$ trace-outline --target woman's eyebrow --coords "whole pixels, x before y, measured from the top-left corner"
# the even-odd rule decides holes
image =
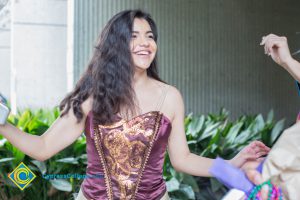
[[[154,34],[153,33],[150,29],[150,31],[147,31],[146,34],[150,33]],[[132,31],[132,33],[137,33],[137,34],[141,32],[137,31]]]

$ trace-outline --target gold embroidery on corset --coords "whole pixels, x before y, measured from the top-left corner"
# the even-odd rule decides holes
[[[109,199],[113,199],[112,180],[119,190],[120,194],[120,199],[135,199],[135,196],[138,191],[138,187],[146,164],[159,128],[159,126],[162,114],[157,111],[152,111],[150,112],[136,117],[129,121],[121,120],[123,124],[118,123],[108,126],[101,126],[100,124],[95,132],[95,144],[103,166],[105,174],[105,181],[107,189],[107,194]],[[154,118],[154,121],[149,124],[149,119]],[[102,132],[103,129],[112,129],[105,132],[107,133]],[[144,126],[146,121],[149,126]]]
[[[103,152],[101,145],[98,144],[99,139],[100,135],[98,131],[100,129],[96,127],[94,127],[94,140],[97,151],[101,161],[102,167],[104,170],[104,174],[106,187],[106,191],[108,198],[108,199],[112,200],[112,189],[110,180],[110,176],[108,176],[108,170],[106,166],[104,157]]]
[[[152,140],[150,142],[150,147],[149,147],[147,152],[146,153],[145,161],[143,162],[143,166],[142,166],[140,171],[139,173],[139,177],[138,177],[136,189],[134,194],[136,195],[138,191],[139,187],[139,184],[144,170],[145,166],[148,161],[150,154],[151,151],[153,146],[154,140],[155,139],[158,132],[160,126],[160,122],[162,117],[162,113],[159,112],[157,113],[158,115],[155,122],[154,132],[154,136]],[[132,199],[134,200],[135,199],[135,195]]]

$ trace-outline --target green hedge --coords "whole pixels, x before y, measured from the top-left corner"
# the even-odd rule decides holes
[[[45,162],[36,161],[26,155],[13,146],[4,138],[0,134],[0,199],[26,199],[30,200],[55,199],[73,199],[73,193],[78,192],[82,179],[75,179],[47,180],[43,178],[43,174],[85,174],[87,160],[85,148],[86,144],[85,135],[81,136],[71,145]],[[282,132],[284,125],[284,120],[274,122],[273,111],[270,112],[265,120],[261,114],[254,116],[243,115],[235,121],[230,121],[228,110],[222,109],[219,114],[212,114],[196,116],[191,114],[185,118],[185,127],[188,144],[191,152],[214,159],[217,155],[229,160],[241,149],[250,142],[254,140],[261,140],[266,144],[271,147]],[[220,199],[226,193],[227,189],[214,178],[206,178],[196,177],[181,173],[176,172],[171,165],[168,155],[166,155],[163,174],[166,181],[169,193],[172,199],[211,199],[209,200]],[[9,115],[9,121],[25,132],[35,135],[40,135],[44,133],[59,115],[59,110],[56,108],[52,110],[42,110],[35,111],[27,110],[20,112],[15,116]],[[8,179],[7,174],[13,170],[22,160],[38,177],[23,191],[18,188]]]

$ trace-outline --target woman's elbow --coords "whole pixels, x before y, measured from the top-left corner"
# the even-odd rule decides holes
[[[31,157],[34,159],[38,161],[43,162],[51,158],[53,156],[51,155],[50,155],[45,152],[41,151],[42,152],[38,152],[40,153],[33,156]]]
[[[171,163],[174,169],[178,172],[184,172],[183,169],[182,164],[178,161],[171,161]]]

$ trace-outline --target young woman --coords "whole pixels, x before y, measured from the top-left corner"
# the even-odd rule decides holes
[[[117,14],[109,20],[101,34],[92,58],[86,71],[76,85],[75,89],[63,100],[60,106],[62,114],[49,129],[41,137],[27,134],[9,124],[0,127],[0,131],[10,142],[28,155],[38,160],[46,160],[72,143],[84,132],[86,136],[88,161],[86,173],[90,175],[97,174],[103,174],[104,179],[85,179],[82,184],[78,199],[168,199],[165,183],[162,176],[164,156],[167,147],[172,165],[176,170],[196,176],[211,176],[209,170],[214,160],[190,153],[187,143],[184,128],[184,106],[181,94],[176,88],[165,83],[159,78],[157,70],[157,28],[150,15],[139,10],[127,10]],[[268,153],[269,148],[257,141],[249,145],[230,161],[234,166],[241,167],[247,160],[254,160]]]

